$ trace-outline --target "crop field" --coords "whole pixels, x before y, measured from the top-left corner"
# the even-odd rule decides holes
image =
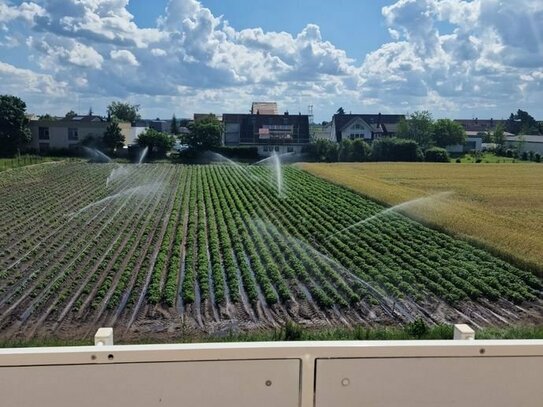
[[[361,196],[291,166],[282,167],[223,165],[191,166],[160,164],[129,165],[73,163],[57,163],[13,170],[0,179],[0,338],[90,338],[98,326],[114,326],[116,338],[173,338],[198,332],[215,334],[278,327],[290,319],[303,326],[397,325],[421,318],[430,323],[463,321],[478,326],[492,326],[543,322],[542,280],[463,241],[426,227]]]
[[[432,194],[448,192],[446,199],[440,199],[405,208],[404,212],[410,216],[443,229],[452,234],[465,237],[479,243],[506,258],[533,270],[543,277],[543,164],[492,164],[372,163],[361,163],[321,164],[300,164],[304,170],[337,184],[343,185],[387,205],[394,205]]]

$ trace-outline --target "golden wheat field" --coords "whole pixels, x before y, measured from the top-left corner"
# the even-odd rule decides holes
[[[371,198],[391,206],[422,197],[428,198],[403,207],[399,210],[411,217],[481,244],[497,253],[538,271],[543,272],[543,165],[533,164],[460,164],[406,163],[305,163],[299,165],[306,171],[335,183],[345,186]]]

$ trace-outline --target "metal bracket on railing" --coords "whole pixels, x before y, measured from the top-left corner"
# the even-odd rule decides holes
[[[475,338],[475,332],[469,325],[465,324],[455,324],[454,327],[454,340],[474,340]]]
[[[95,346],[110,346],[114,345],[113,336],[113,328],[109,327],[110,328],[99,328],[94,337]]]

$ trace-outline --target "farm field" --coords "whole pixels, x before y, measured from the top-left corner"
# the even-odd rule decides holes
[[[543,322],[542,280],[469,244],[392,212],[381,215],[385,208],[357,194],[288,165],[274,169],[264,166],[211,165],[205,166],[57,163],[12,170],[0,179],[0,338],[5,339],[58,338],[89,338],[99,326],[114,326],[116,338],[172,338],[203,332],[214,334],[278,327],[290,319],[304,327],[400,325],[420,318],[429,323],[466,321],[476,327]]]
[[[450,192],[445,198],[430,200],[402,209],[410,216],[441,228],[457,236],[466,237],[482,244],[504,257],[533,270],[543,276],[543,165],[533,164],[476,164],[462,165],[454,163],[448,164],[416,163],[354,163],[322,164],[304,163],[299,166],[313,174],[361,193],[387,205],[396,205],[422,196]]]

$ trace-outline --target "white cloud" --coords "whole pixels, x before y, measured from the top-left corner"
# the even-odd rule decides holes
[[[92,47],[83,44],[71,38],[60,38],[50,35],[44,35],[41,39],[30,37],[27,42],[35,49],[43,53],[45,57],[38,59],[42,68],[52,71],[61,71],[69,68],[69,64],[79,68],[101,69],[104,60],[101,54]]]
[[[5,23],[20,19],[25,21],[31,24],[35,16],[43,16],[46,12],[42,7],[37,4],[33,2],[24,2],[17,6],[13,6],[8,4],[5,0],[0,0],[0,23]]]
[[[50,75],[36,73],[28,69],[22,69],[0,61],[0,81],[3,85],[2,93],[6,93],[19,94],[21,89],[28,93],[42,95],[48,95],[61,96],[67,93],[67,83],[57,81]]]
[[[151,50],[151,55],[159,57],[168,55],[166,54],[168,53],[164,50],[159,48],[154,48],[152,49]]]
[[[134,55],[130,51],[126,50],[114,50],[110,52],[110,56],[113,60],[126,65],[138,66],[140,64],[139,63]]]
[[[325,39],[317,25],[307,24],[299,33],[267,32],[258,27],[236,31],[223,17],[217,17],[197,0],[171,0],[155,28],[139,28],[127,8],[128,0],[36,0],[15,6],[0,0],[0,23],[8,30],[0,34],[0,47],[13,47],[25,42],[32,49],[29,64],[39,65],[44,77],[60,83],[69,77],[72,87],[83,96],[96,99],[133,96],[145,100],[167,100],[187,104],[187,114],[193,110],[240,111],[254,98],[272,99],[302,111],[307,104],[322,104],[327,116],[342,105],[348,110],[372,108],[376,110],[405,112],[416,107],[435,109],[449,116],[470,106],[511,111],[520,103],[534,103],[541,94],[541,68],[543,64],[543,4],[540,0],[517,0],[510,2],[494,0],[399,0],[382,9],[383,19],[391,41],[370,52],[359,65],[342,50]],[[132,74],[125,74],[129,66]]]

